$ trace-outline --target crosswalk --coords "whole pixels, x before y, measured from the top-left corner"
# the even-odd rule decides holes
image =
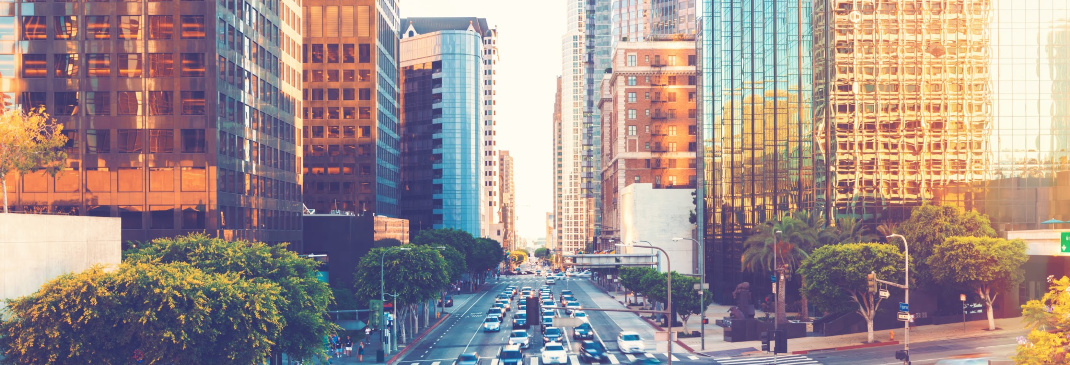
[[[731,357],[717,358],[713,359],[719,364],[726,365],[758,365],[773,364],[774,360],[773,356],[765,356],[761,357]],[[800,365],[819,364],[819,362],[803,355],[785,355],[783,356],[778,356],[776,360],[776,364],[781,365]]]
[[[604,365],[608,364],[612,365],[629,364],[640,358],[649,358],[656,359],[665,363],[670,356],[666,353],[648,353],[638,354],[627,354],[611,353],[607,354],[607,361],[581,362],[576,354],[569,354],[569,365],[587,364],[596,365]],[[525,356],[524,365],[545,365],[541,363],[541,353],[537,352],[524,353]],[[421,361],[400,362],[401,365],[436,365],[449,364],[449,361],[436,361],[427,360]],[[699,357],[691,354],[680,354],[674,353],[671,357],[674,362],[685,360],[699,360]],[[496,358],[482,360],[481,365],[500,365],[500,360]],[[782,364],[797,364],[795,363],[779,362]],[[801,364],[809,364],[807,363],[798,363]]]

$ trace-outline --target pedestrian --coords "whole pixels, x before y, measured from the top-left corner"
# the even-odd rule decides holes
[[[364,342],[370,341],[371,331],[371,330],[370,326],[366,326],[365,331],[364,331],[366,336],[365,337],[363,342],[362,340],[362,344]]]
[[[345,350],[344,354],[347,358],[352,356],[352,350],[353,344],[351,339],[350,336],[347,336],[345,342]]]
[[[359,345],[358,350],[358,360],[362,362],[363,360],[364,349],[365,347],[363,342],[362,341]]]
[[[335,350],[336,358],[340,358],[342,356],[343,350],[343,342],[340,340],[339,340],[336,346]]]

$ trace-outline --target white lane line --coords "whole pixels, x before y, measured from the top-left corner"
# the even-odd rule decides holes
[[[608,354],[607,356],[611,364],[616,365],[620,364],[619,360],[612,354]]]
[[[687,356],[688,359],[693,360],[698,360],[699,358],[699,357],[692,355]],[[436,364],[431,364],[434,365]]]
[[[438,361],[434,361],[436,362],[432,362],[431,365],[440,365],[440,362]]]
[[[627,358],[629,363],[633,362],[637,359],[631,354],[625,354],[626,358]]]
[[[676,356],[670,355],[672,356],[666,356],[670,358],[671,358],[672,361],[679,361],[679,360]]]
[[[539,358],[534,356],[529,358],[530,359],[529,364],[532,365],[539,365]]]
[[[644,355],[648,358],[652,358],[656,357],[652,354],[648,352],[644,353]]]

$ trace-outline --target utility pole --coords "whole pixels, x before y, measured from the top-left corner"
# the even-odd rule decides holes
[[[905,259],[905,278],[903,288],[905,292],[904,302],[909,309],[909,249],[908,243],[903,235],[893,234],[886,237],[889,239],[894,238],[898,238],[902,240],[904,245]],[[904,322],[904,347],[902,359],[905,365],[910,365],[909,356],[909,345],[910,339],[909,335],[910,319]]]

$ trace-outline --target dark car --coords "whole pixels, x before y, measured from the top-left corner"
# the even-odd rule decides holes
[[[451,295],[447,295],[443,301],[441,298],[438,304],[439,307],[452,307],[453,305],[453,299]]]
[[[544,343],[555,342],[562,342],[561,338],[563,333],[561,329],[557,327],[549,327],[544,330],[543,337]]]
[[[513,327],[523,328],[527,328],[528,326],[526,317],[526,313],[522,312],[520,312],[516,314],[512,320],[512,323]]]
[[[595,362],[593,361],[604,362],[609,361],[607,356],[605,347],[599,342],[591,340],[581,342],[581,349],[579,353],[579,359],[589,362]]]
[[[636,360],[631,363],[631,365],[660,365],[661,361],[655,358],[637,358]]]
[[[588,340],[594,338],[594,332],[592,326],[588,323],[583,323],[573,329],[573,339],[578,340]]]
[[[523,356],[518,346],[514,345],[510,345],[502,349],[499,354],[499,363],[502,365],[523,365]]]
[[[479,365],[479,357],[477,353],[473,352],[471,353],[461,354],[453,363],[453,365]]]

